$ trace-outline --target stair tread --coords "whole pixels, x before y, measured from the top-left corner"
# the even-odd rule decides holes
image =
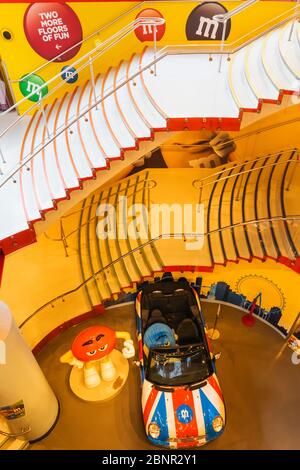
[[[44,148],[38,158],[42,158],[45,166],[45,170],[49,184],[51,194],[54,199],[62,199],[66,197],[66,192],[64,184],[55,156],[54,144],[52,142]],[[54,135],[55,131],[55,117],[57,114],[59,106],[59,100],[56,100],[51,106],[47,107],[46,111],[46,115],[47,123],[50,135]],[[46,134],[45,137],[46,140]]]
[[[289,39],[291,27],[291,24],[287,24],[280,33],[279,46],[280,50],[283,60],[285,60],[287,65],[295,76],[295,77],[300,78],[300,51],[299,47],[297,43],[297,30],[300,30],[300,24],[296,21],[290,42]]]
[[[39,209],[48,209],[53,207],[53,205],[50,187],[49,187],[47,175],[45,171],[44,163],[41,152],[32,160],[31,169],[32,184],[33,184]],[[31,151],[33,152],[35,148],[44,143],[46,131],[43,116],[41,113],[38,114],[31,145]]]
[[[37,155],[28,166],[29,170],[23,169],[16,178],[17,183],[12,186],[11,180],[1,187],[0,196],[4,203],[0,210],[6,217],[7,222],[0,233],[0,240],[28,228],[28,223],[41,219],[41,212],[54,208],[53,200],[60,200],[68,197],[68,190],[81,188],[81,180],[94,177],[93,169],[106,169],[110,160],[123,158],[122,148],[133,148],[136,144],[136,137],[144,140],[152,138],[153,130],[167,130],[168,124],[167,120],[171,118],[232,118],[239,119],[241,107],[254,109],[260,100],[278,100],[280,89],[285,88],[291,92],[299,85],[292,80],[299,75],[300,37],[300,25],[296,22],[289,42],[290,23],[238,51],[230,62],[223,58],[221,71],[219,65],[220,55],[214,54],[211,61],[208,54],[195,54],[179,53],[165,54],[164,49],[155,51],[147,46],[142,54],[134,54],[129,62],[123,62],[116,68],[109,69],[106,74],[96,79],[95,90],[97,98],[109,93],[112,85],[124,82],[144,68],[141,74],[130,80],[98,106],[89,111],[85,117],[58,136]],[[75,116],[94,101],[92,85],[90,80],[84,88],[77,88],[45,107],[45,116],[51,136],[57,133]],[[25,159],[41,142],[46,143],[48,138],[43,117],[39,111],[32,118],[25,131],[23,122],[3,139],[3,150],[9,155],[9,142],[15,134],[24,136],[21,158]],[[144,248],[141,262],[147,270],[160,267],[152,245]],[[12,150],[13,154],[8,164],[0,164],[5,174],[16,162],[17,145]],[[224,235],[230,252],[235,251],[228,232]],[[155,67],[146,68],[155,58],[160,58]],[[146,252],[150,260],[145,262]]]
[[[115,98],[123,113],[129,125],[137,138],[146,138],[151,136],[150,130],[136,109],[130,95],[128,85],[120,87],[115,94]],[[125,62],[122,62],[119,67],[116,71],[116,84],[123,83],[127,78],[127,71],[129,63]]]
[[[276,30],[267,35],[264,41],[263,51],[262,58],[265,69],[272,81],[279,90],[296,90],[299,86],[295,77],[286,65],[281,56],[279,46],[279,36],[280,30]]]
[[[131,134],[126,125],[121,114],[119,112],[115,98],[115,92],[109,96],[103,101],[103,105],[108,123],[113,131],[114,135],[119,147],[124,149],[127,148],[134,148],[136,144],[135,139]],[[104,95],[108,94],[115,89],[115,82],[114,84],[115,74],[117,73],[115,68],[111,68],[109,72],[107,73],[104,85]]]
[[[90,164],[85,155],[80,138],[81,136],[77,129],[77,124],[73,124],[65,133],[66,144],[67,150],[69,153],[70,158],[72,158],[76,166],[78,174],[79,174],[81,179],[84,179],[92,177],[92,164]],[[77,113],[78,102],[80,98],[81,88],[78,88],[73,91],[69,107],[65,119],[65,124],[66,124],[76,117]]]
[[[108,126],[107,121],[103,112],[103,102],[98,106],[94,108],[90,111],[89,115],[94,127],[96,135],[97,134],[106,158],[114,159],[120,157],[120,150],[116,143]],[[95,85],[96,95],[103,98],[103,82],[104,78],[102,75],[97,78]]]
[[[221,72],[219,74],[219,57],[217,54],[213,61],[209,61],[209,54],[203,54],[199,55],[191,54],[180,54],[176,55],[168,55],[157,63],[157,76],[151,73],[147,69],[143,74],[143,78],[153,99],[160,107],[168,117],[185,117],[189,118],[198,117],[238,117],[240,111],[232,96],[228,81],[228,76],[229,62],[224,60],[222,66]],[[143,64],[150,62],[149,54],[151,54],[150,48],[148,53],[144,55]]]
[[[245,67],[247,79],[257,98],[263,99],[278,100],[279,91],[269,78],[264,68],[262,60],[262,56],[263,38],[257,40],[247,49],[246,58],[246,62]]]
[[[86,116],[80,119],[75,127],[74,132],[78,131],[81,144],[84,150],[85,160],[87,160],[91,168],[106,168],[106,157],[98,142],[96,133],[88,118],[87,114]],[[76,109],[77,116],[81,114],[91,106],[94,104],[94,96],[91,82],[87,81],[81,91]],[[96,96],[97,101],[101,96],[100,94]],[[94,111],[92,110],[90,114]]]
[[[245,72],[246,48],[241,48],[237,53],[232,56],[229,71],[229,79],[233,94],[236,98],[237,104],[240,108],[252,109],[256,109],[258,106],[258,99],[255,95],[248,81]]]
[[[149,127],[154,129],[159,128],[166,128],[166,121],[157,110],[153,105],[149,99],[145,91],[140,75],[138,75],[133,79],[128,81],[128,86],[130,90],[131,95],[134,100],[136,105],[140,111],[140,113],[146,123]],[[128,78],[133,76],[139,72],[140,55],[134,55],[131,60],[129,64],[128,73]],[[146,73],[150,74],[149,69]]]

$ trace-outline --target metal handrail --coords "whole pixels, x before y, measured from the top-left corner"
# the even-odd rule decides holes
[[[83,44],[93,37],[97,36],[104,30],[109,28],[123,18],[136,10],[149,3],[152,5],[152,2],[146,1],[142,1],[136,5],[125,12],[116,17],[111,21],[105,25],[104,25],[95,31],[57,55],[48,61],[45,62],[29,73],[22,77],[22,79],[14,80],[10,80],[11,83],[20,82],[31,75],[36,73],[43,69],[53,62],[59,62],[59,60],[62,56]],[[227,15],[215,15],[218,21],[222,22],[224,17],[226,16],[226,19],[230,18],[241,11],[250,6],[254,3],[256,3],[260,0],[247,0],[243,4],[228,12]],[[191,3],[195,3],[195,0],[164,0],[160,3],[176,3],[180,2]],[[240,2],[240,0],[234,0],[232,1]]]
[[[142,67],[140,66],[138,71],[134,73],[129,77],[122,81],[115,87],[111,87],[107,93],[98,100],[95,100],[93,104],[85,106],[83,112],[79,113],[76,117],[60,128],[60,130],[54,134],[49,135],[47,142],[40,144],[31,152],[12,170],[0,182],[0,188],[25,166],[39,153],[59,136],[77,122],[89,112],[121,88],[126,85],[129,81],[133,80],[144,72],[157,64],[161,60],[168,55],[187,54],[199,53],[199,45],[181,45],[179,46],[166,46],[159,50],[159,53],[154,52],[154,59],[146,65]],[[276,29],[283,24],[289,21],[291,18],[287,18],[280,23],[272,26],[269,31]],[[245,45],[242,45],[229,53],[234,53],[241,49]],[[248,43],[252,42],[258,38],[256,37],[248,41]],[[200,51],[200,53],[208,53],[206,52]],[[265,30],[262,35],[266,34]],[[224,50],[223,53],[227,53]]]
[[[299,154],[299,148],[292,147],[279,152],[278,151],[274,153],[270,154],[270,153],[254,159],[252,160],[245,161],[235,166],[234,161],[229,163],[233,166],[229,166],[222,170],[213,173],[200,179],[197,179],[192,182],[193,187],[198,190],[208,185],[214,184],[216,180],[210,181],[206,184],[202,184],[202,182],[219,175],[222,174],[231,168],[236,169],[243,167],[254,162],[258,162],[261,160],[274,157],[274,156],[283,155],[288,152],[294,152]],[[235,177],[242,174],[247,173],[265,168],[265,167],[277,165],[286,163],[287,160],[276,163],[266,164],[262,166],[255,168],[250,168],[249,170],[245,170],[234,174],[223,177],[218,179],[218,182],[226,179],[230,177]],[[201,183],[200,187],[196,187],[196,183]],[[295,160],[289,160],[299,163],[299,159]]]
[[[20,79],[14,80],[10,80],[11,83],[16,83],[20,82],[31,75],[36,73],[45,68],[50,64],[54,62],[59,62],[59,59],[67,53],[78,47],[78,46],[83,44],[92,38],[99,35],[103,31],[109,28],[116,23],[121,19],[133,12],[137,10],[148,3],[153,3],[148,1],[142,1],[131,8],[125,12],[116,17],[111,21],[98,29],[73,45],[67,49],[57,55],[48,61],[45,62],[24,76]],[[195,3],[195,0],[164,0],[160,3],[179,3],[177,2]],[[260,0],[252,0],[253,3]],[[240,0],[234,0],[232,1],[240,2]]]
[[[152,25],[164,24],[165,20],[161,18],[152,18],[142,17],[135,20],[120,30],[115,34],[97,46],[65,69],[70,70],[73,66],[78,64],[88,57],[88,61],[80,66],[76,71],[79,72],[86,67],[90,67],[91,77],[94,89],[95,86],[94,74],[92,68],[94,61],[117,44],[128,35],[143,24]],[[48,135],[50,135],[44,113],[43,98],[41,95],[42,90],[58,78],[61,78],[61,74],[59,73],[43,84],[37,87],[29,94],[0,115],[0,119],[5,115],[21,104],[26,101],[32,96],[38,93],[40,94],[41,98],[28,109],[0,133],[0,139],[11,129],[18,123],[21,122],[24,117],[29,115],[36,107],[42,110],[45,127]],[[47,98],[64,85],[64,81],[60,81],[47,95]],[[0,157],[3,164],[7,163],[0,146]],[[95,56],[91,57],[92,53],[102,48]],[[0,169],[0,176],[3,175],[1,168]]]
[[[238,48],[233,47],[243,39],[262,28],[270,23],[270,20],[266,22],[241,36],[234,41],[225,45],[222,49],[216,50],[212,44],[208,46],[200,44],[195,45],[201,49],[201,53],[207,53],[214,52],[230,54],[236,52],[241,48],[273,30],[288,22],[289,21],[298,17],[298,13],[294,13],[284,19],[280,22],[278,22],[269,29],[262,31],[261,35],[256,36],[243,44]],[[151,18],[141,17],[128,24],[128,26],[136,22],[139,23],[133,30],[143,24],[149,24],[146,22],[143,23],[143,20],[151,19],[154,23],[158,24],[165,23],[164,19],[156,17]],[[112,38],[119,34],[121,30],[120,30],[98,46],[87,53],[68,66],[67,70],[75,66],[99,47]],[[31,93],[17,102],[1,114],[0,117],[3,116],[21,104],[36,93]],[[285,12],[278,15],[271,20],[273,22],[291,12],[298,10],[298,4]],[[55,79],[61,77],[61,73],[59,73],[43,84],[36,88],[36,90],[42,90]],[[31,72],[26,76],[29,76],[35,72]],[[18,81],[22,81],[25,77],[24,77]],[[188,45],[189,48],[194,45]],[[66,54],[66,50],[65,52],[61,54]],[[184,47],[185,45],[180,46]]]
[[[201,238],[212,235],[212,234],[234,229],[238,227],[260,224],[267,222],[271,223],[276,222],[300,221],[300,215],[292,215],[287,217],[277,216],[252,220],[246,222],[242,222],[230,225],[203,233],[169,233],[161,234],[156,237],[150,239],[125,253],[111,262],[104,266],[99,270],[95,272],[76,287],[64,293],[57,296],[44,304],[27,317],[19,326],[20,329],[24,327],[26,323],[30,320],[46,307],[51,306],[57,301],[62,299],[64,302],[66,297],[78,291],[89,282],[96,279],[98,275],[99,275],[109,268],[133,253],[139,251],[145,247],[165,238],[178,238],[180,237],[184,239],[193,238]]]
[[[233,42],[225,45],[223,40],[218,52],[213,46],[197,45],[197,47],[202,48],[201,53],[208,53],[217,52],[221,54],[231,54],[238,51],[242,47],[272,30],[275,26],[276,28],[289,21],[296,18],[299,15],[296,13],[292,14],[287,17],[285,16],[290,12],[296,12],[298,9],[298,2],[297,5],[271,19],[272,23],[284,16],[284,20],[273,25],[269,30],[265,30],[259,35],[242,44],[242,46],[234,48],[234,45],[246,37],[261,29],[270,23],[270,21],[268,21],[256,28],[245,34]],[[19,106],[20,105],[38,92],[45,88],[51,83],[58,78],[61,78],[61,73],[59,73],[43,84],[37,87],[28,95],[17,102],[1,114],[0,118]],[[90,51],[73,63],[68,66],[66,70],[70,69],[79,63],[85,58],[91,54],[98,48],[119,34],[121,30],[113,36],[102,43],[91,51]],[[31,112],[34,108],[39,106],[40,101],[38,101],[25,112],[21,117],[21,118]],[[0,138],[17,122],[19,122],[19,118],[14,123],[7,128],[0,134]],[[239,8],[232,10],[232,16],[240,12]],[[157,21],[161,20],[165,22],[162,18],[152,18]],[[143,21],[143,17],[141,17],[134,21]],[[136,7],[137,8],[148,2],[143,2]],[[117,20],[102,28],[110,27],[109,26],[118,20]],[[66,53],[66,51],[55,57],[56,58]],[[47,97],[51,96],[51,92],[48,92]],[[34,73],[34,71],[26,75],[29,76]],[[60,85],[61,86],[65,85],[64,84],[63,80]],[[172,3],[173,0],[168,0]],[[23,77],[20,81],[22,81]]]
[[[215,19],[220,22],[225,22],[232,17],[251,6],[255,3],[256,3],[260,0],[248,0],[246,1],[237,7],[233,10],[231,10],[224,14],[218,14],[213,16],[213,19]]]
[[[209,178],[213,176],[216,176],[221,174],[232,168],[236,169],[244,166],[251,163],[266,159],[267,157],[270,158],[274,156],[282,155],[287,152],[298,152],[298,150],[293,147],[271,154],[266,154],[258,158],[251,160],[246,161],[238,165],[235,165],[234,162],[228,162],[231,166],[228,165],[224,170],[214,173],[202,179],[193,180],[192,185],[198,190],[202,190],[203,187],[200,186],[199,188],[195,186],[195,183],[200,182]],[[69,233],[64,235],[60,238],[51,238],[45,231],[44,234],[49,240],[54,241],[60,242],[67,239],[73,235],[81,229],[80,227],[73,230]],[[76,214],[81,212],[81,209],[78,209],[67,214],[61,217],[64,219],[72,216]],[[267,165],[249,169],[249,173],[255,170],[260,170]],[[154,188],[157,184],[156,181],[152,179],[148,179],[146,183],[154,183]],[[239,172],[229,176],[232,177],[236,177],[243,174],[245,172]],[[97,201],[92,204],[85,207],[88,208],[91,206],[97,205]],[[288,161],[292,162],[296,160],[286,160],[281,163],[284,164]],[[227,177],[217,179],[218,182],[223,180],[227,178]],[[211,181],[206,185],[215,183],[216,180]],[[82,226],[86,226],[87,222],[82,225]],[[113,196],[117,193],[114,193],[110,196]],[[94,216],[91,220],[95,220]],[[296,161],[298,164],[299,162],[297,159]],[[145,183],[142,180],[141,183]]]

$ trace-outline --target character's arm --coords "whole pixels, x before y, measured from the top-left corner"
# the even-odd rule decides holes
[[[128,359],[134,357],[135,353],[135,350],[134,345],[129,333],[127,332],[122,332],[116,331],[116,338],[119,339],[123,339],[125,340],[123,344],[122,355],[123,353],[124,358]]]
[[[84,365],[84,362],[79,360],[75,358],[71,350],[70,350],[60,357],[60,362],[69,364],[77,367],[81,369]]]

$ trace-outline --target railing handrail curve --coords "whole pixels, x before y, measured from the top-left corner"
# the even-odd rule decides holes
[[[119,36],[123,39],[123,35],[127,30],[128,34],[132,32],[143,24],[147,24],[151,25],[156,24],[162,24],[166,21],[160,18],[141,17],[129,23],[104,41],[95,46],[94,48],[86,53],[71,64],[67,67],[66,72],[79,64],[85,59],[89,58],[93,53],[101,48]],[[31,93],[24,97],[2,113],[1,114],[0,118],[4,116],[16,108],[36,94],[40,92],[47,87],[54,81],[61,77],[61,72],[59,72],[46,81],[46,82],[41,85],[37,86]],[[6,130],[0,134],[0,138],[5,134]],[[61,81],[61,86],[63,86],[65,82]],[[20,116],[22,117],[28,113],[26,112]],[[51,96],[51,93],[48,93],[47,96]],[[34,105],[38,107],[38,103]],[[24,80],[24,78],[20,81]]]
[[[55,139],[83,117],[87,113],[99,105],[103,101],[124,86],[130,81],[137,77],[157,63],[169,54],[171,55],[178,54],[178,50],[184,49],[184,53],[199,53],[199,50],[186,51],[186,49],[191,47],[191,45],[183,45],[179,46],[166,46],[159,50],[159,53],[155,55],[155,58],[146,65],[142,67],[130,77],[119,83],[116,87],[111,89],[106,95],[97,100],[90,106],[86,106],[86,110],[80,113],[73,119],[65,125],[62,129],[57,132],[42,145],[32,152],[14,169],[10,171],[7,175],[4,175],[3,181],[0,181],[0,189],[5,184],[32,159]],[[277,24],[271,27],[272,30],[280,26]],[[243,46],[239,46],[233,53],[238,51]],[[257,39],[258,38],[252,38],[251,42]],[[290,21],[289,19],[285,19],[284,22]],[[200,46],[196,45],[192,48]],[[266,32],[262,33],[266,35]]]
[[[283,155],[288,152],[293,152],[299,155],[299,149],[294,147],[270,154],[266,154],[260,157],[251,160],[245,161],[236,165],[234,161],[228,162],[227,167],[223,170],[218,171],[199,179],[193,180],[192,185],[198,190],[208,185],[215,184],[216,180],[215,179],[198,187],[195,186],[196,183],[201,183],[211,178],[222,174],[231,169],[237,169],[247,165],[249,165],[267,158],[277,157],[275,156]],[[297,160],[292,160],[288,159],[275,163],[267,163],[261,166],[253,168],[240,172],[225,176],[217,180],[218,182],[227,179],[231,177],[235,177],[243,174],[248,173],[262,169],[266,167],[283,164],[289,161],[297,163],[300,163],[300,161],[297,157]],[[291,155],[287,156],[290,157]],[[225,166],[226,165],[220,165]]]
[[[279,27],[283,24],[297,17],[298,15],[297,11],[299,6],[298,3],[286,11],[280,14],[268,21],[241,36],[232,43],[223,44],[219,51],[216,51],[213,45],[208,46],[205,50],[199,51],[201,53],[208,53],[231,54],[238,51],[242,47],[244,47],[255,40],[266,34],[273,29]],[[1,114],[0,118],[15,109],[28,99],[39,91],[46,87],[55,80],[61,76],[61,72],[52,77],[45,83],[37,87],[31,93],[14,104],[10,108],[3,112]],[[275,24],[268,30],[264,30],[258,35],[251,38],[240,46],[234,49],[234,45],[251,34],[261,29],[272,21],[272,23],[283,16],[285,17],[282,21]],[[107,42],[120,33],[121,29],[119,31],[87,53],[68,66],[69,70],[89,55],[93,53],[93,51]],[[0,138],[14,125],[14,123],[0,133]],[[29,108],[31,112],[34,107],[38,107],[39,101]],[[166,21],[161,18],[153,17],[152,19],[157,21],[161,20]],[[29,109],[25,113],[20,116],[21,118],[29,113]],[[140,17],[133,22],[141,20],[147,17]],[[207,46],[197,45],[200,48],[206,48]],[[289,12],[295,12],[287,17],[286,16]],[[29,76],[35,72],[33,71],[26,75]],[[64,51],[61,55],[65,54],[68,51]],[[61,86],[65,85],[62,81],[60,85]],[[51,95],[50,91],[47,96]],[[20,81],[24,80],[24,76]],[[144,4],[148,2],[141,2]]]
[[[156,237],[152,238],[130,250],[106,265],[99,270],[95,272],[76,287],[66,292],[55,297],[37,309],[22,322],[19,326],[20,330],[25,324],[42,310],[49,306],[53,306],[54,303],[59,300],[63,300],[68,296],[78,291],[88,283],[110,267],[116,264],[125,258],[151,244],[165,238],[176,238],[180,237],[185,239],[192,238],[201,238],[212,235],[212,234],[234,229],[234,228],[257,224],[279,222],[283,221],[287,222],[300,221],[300,215],[291,215],[286,217],[280,216],[275,216],[268,218],[255,219],[226,226],[203,233],[168,233],[161,234]]]

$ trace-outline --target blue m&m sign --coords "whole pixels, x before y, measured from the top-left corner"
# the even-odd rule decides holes
[[[61,71],[61,76],[64,81],[71,84],[76,82],[78,79],[78,74],[76,69],[75,68],[75,67],[64,66]]]

